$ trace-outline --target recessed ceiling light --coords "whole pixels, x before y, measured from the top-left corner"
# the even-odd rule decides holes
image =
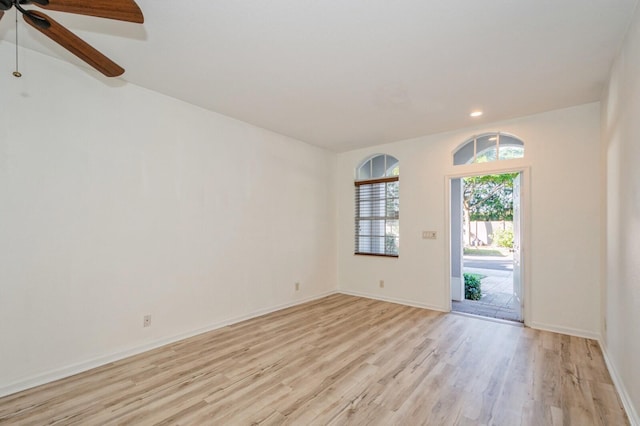
[[[470,113],[470,116],[473,117],[478,117],[484,114],[483,113],[482,111],[474,111]]]

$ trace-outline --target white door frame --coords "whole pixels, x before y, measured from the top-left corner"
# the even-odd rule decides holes
[[[531,263],[530,251],[531,239],[531,196],[530,192],[531,184],[531,166],[519,166],[503,168],[486,168],[486,162],[481,169],[461,171],[457,173],[449,174],[445,176],[445,257],[445,286],[444,290],[445,300],[443,306],[448,307],[448,312],[452,310],[451,286],[451,180],[473,176],[481,176],[490,174],[521,173],[522,180],[521,185],[521,249],[522,269],[521,282],[524,301],[521,314],[524,323],[527,327],[530,321],[531,305],[530,267]]]

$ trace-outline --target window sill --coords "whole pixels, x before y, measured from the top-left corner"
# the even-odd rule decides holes
[[[368,253],[363,253],[357,252],[353,254],[356,256],[368,256],[381,257],[394,258],[398,258],[399,256],[400,255],[390,254]]]

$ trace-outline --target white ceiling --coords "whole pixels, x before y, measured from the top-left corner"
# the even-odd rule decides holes
[[[337,151],[377,144],[599,100],[611,64],[635,10],[637,0],[275,0],[137,0],[147,20],[143,26],[89,17],[47,12],[125,68],[127,81],[294,138]],[[21,22],[19,45],[79,64],[75,58]],[[13,41],[13,10],[0,23],[0,39]],[[476,108],[486,111],[481,119],[471,119],[468,113]]]

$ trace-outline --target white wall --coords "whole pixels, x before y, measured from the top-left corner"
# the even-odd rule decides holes
[[[334,291],[337,284],[335,262],[335,154],[122,82],[103,80],[93,73],[28,51],[22,52],[23,79],[11,77],[12,46],[0,45],[0,83],[0,378],[1,395],[134,351],[236,319]],[[144,314],[152,314],[152,327],[141,328]],[[302,283],[300,291],[294,292],[294,281]]]
[[[580,106],[493,124],[338,154],[338,289],[351,293],[400,301],[442,310],[450,309],[446,282],[449,272],[446,266],[445,176],[473,169],[473,166],[452,167],[452,152],[463,142],[474,134],[492,131],[513,133],[525,141],[526,159],[500,163],[499,167],[530,167],[531,219],[528,224],[531,233],[529,274],[530,310],[526,319],[531,326],[597,338],[599,334],[600,297],[600,233],[592,231],[599,229],[601,201],[599,187],[601,172],[599,132],[599,103]],[[354,202],[353,171],[360,160],[374,153],[389,153],[400,160],[400,255],[397,259],[353,255]],[[424,230],[438,231],[438,240],[423,240],[420,233]],[[380,279],[386,280],[382,290],[378,284]]]
[[[618,386],[630,416],[636,424],[640,424],[640,369],[637,364],[640,351],[640,55],[640,10],[637,10],[625,42],[614,64],[602,112],[602,127],[604,150],[606,157],[606,199],[607,203],[606,220],[606,258],[604,304],[606,326],[603,325],[603,339],[610,363],[610,368],[619,381]]]

